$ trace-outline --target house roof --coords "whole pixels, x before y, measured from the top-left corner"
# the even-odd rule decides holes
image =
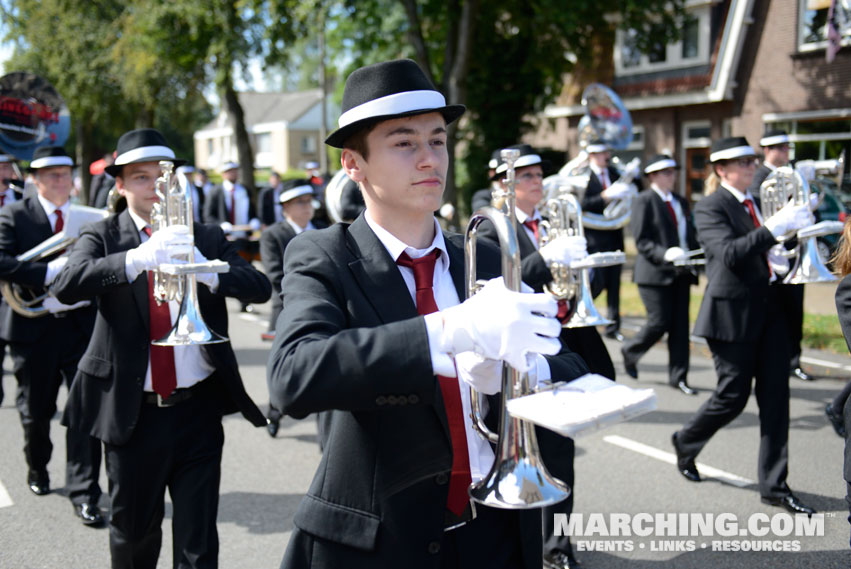
[[[303,91],[287,93],[271,92],[238,92],[238,98],[244,112],[244,118],[247,129],[259,124],[275,122],[292,122],[298,119],[321,100],[321,89],[313,89]],[[202,128],[199,132],[218,129],[224,126],[232,126],[232,122],[229,116],[224,124],[219,122],[221,114]]]

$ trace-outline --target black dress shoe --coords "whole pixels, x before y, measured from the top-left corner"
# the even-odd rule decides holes
[[[624,342],[625,339],[623,335],[618,331],[613,331],[615,332],[606,332],[605,335],[607,338],[615,340],[619,342]]]
[[[544,569],[582,569],[581,563],[572,556],[559,551],[548,553],[543,556],[543,565]]]
[[[673,387],[687,395],[697,395],[698,391],[692,388],[684,381],[680,381]]]
[[[30,490],[35,494],[39,496],[49,494],[50,490],[49,478],[46,472],[42,473],[31,472],[28,477],[28,485]]]
[[[275,438],[278,432],[279,428],[280,419],[267,419],[267,428],[269,435],[273,438]]]
[[[680,473],[683,476],[688,480],[694,482],[700,482],[701,478],[695,464],[694,459],[686,456],[680,449],[678,443],[678,434],[676,431],[672,436],[672,442],[677,458],[677,466]]]
[[[809,374],[802,369],[799,367],[792,370],[792,375],[804,381],[814,381],[816,378],[810,374]]]
[[[93,504],[83,503],[84,504],[74,505],[75,513],[82,521],[83,525],[95,527],[104,525],[104,519],[98,506]]]
[[[843,416],[835,411],[831,403],[828,403],[825,409],[825,413],[838,436],[844,439],[846,437],[846,433]]]
[[[772,498],[762,497],[761,501],[766,504],[784,508],[789,512],[795,514],[806,514],[808,517],[817,512],[814,509],[802,503],[795,495],[791,493],[781,498]]]
[[[627,354],[623,348],[621,348],[621,353],[623,361],[625,371],[630,378],[638,380],[638,373],[637,368],[635,363],[630,360]]]

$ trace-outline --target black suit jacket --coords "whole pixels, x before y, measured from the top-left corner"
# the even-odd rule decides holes
[[[763,181],[774,171],[764,164],[761,164],[756,171],[752,181],[748,188],[751,194],[757,199],[760,197],[760,187]]]
[[[623,229],[605,230],[586,229],[584,233],[588,243],[588,249],[590,253],[624,249]],[[590,177],[581,204],[583,212],[588,212],[602,214],[607,204],[601,194],[603,190],[602,183],[593,171],[589,171]],[[607,170],[610,184],[614,182],[620,177],[619,171],[612,166],[608,166]]]
[[[282,566],[292,569],[315,566],[359,568],[390,567],[440,567],[440,557],[428,551],[429,543],[441,541],[452,451],[445,411],[438,382],[432,372],[427,333],[396,264],[361,215],[353,224],[337,224],[327,229],[306,233],[290,243],[285,254],[284,307],[269,362],[268,377],[272,405],[297,419],[314,412],[332,410],[329,433],[319,469],[293,520],[296,527]],[[540,568],[541,542],[540,510],[524,511],[521,528],[528,567]],[[460,298],[464,298],[463,281],[464,256],[461,236],[445,234],[452,276]],[[569,379],[585,373],[585,366],[574,353],[548,358],[554,378]],[[500,269],[498,252],[485,242],[478,249],[479,278],[496,277]]]
[[[280,304],[281,281],[284,275],[284,253],[291,240],[296,237],[295,231],[288,222],[282,221],[271,225],[261,233],[260,242],[260,248],[261,258],[265,273],[272,285],[273,291],[273,304]],[[313,225],[318,229],[324,228],[325,224],[317,220]]]
[[[18,261],[16,257],[53,236],[53,231],[49,220],[37,197],[33,195],[3,207],[0,213],[0,278],[33,289],[36,294],[44,292],[44,281],[47,270],[47,259],[40,261]],[[57,316],[49,315],[38,318],[27,318],[13,311],[5,302],[0,310],[0,337],[11,342],[35,342],[55,320]],[[81,329],[91,329],[91,323],[94,316],[93,308],[86,307],[64,313],[58,317],[74,319]]]
[[[632,281],[642,285],[668,285],[673,283],[676,277],[688,275],[692,284],[697,284],[697,277],[685,267],[676,267],[672,264],[664,261],[664,253],[668,248],[680,246],[678,230],[664,202],[654,190],[648,189],[641,192],[633,204],[630,226],[638,251]],[[686,246],[689,251],[699,247],[687,200],[678,194],[672,194],[673,198],[679,203],[686,221]]]
[[[148,364],[150,342],[148,286],[146,272],[141,273],[132,283],[127,281],[125,266],[126,251],[140,245],[139,233],[127,210],[87,227],[76,243],[69,262],[57,278],[54,286],[57,298],[66,304],[88,299],[97,300],[97,315],[91,341],[78,366],[63,419],[64,424],[78,428],[110,444],[123,445],[132,435],[142,404],[143,386]],[[229,272],[219,274],[219,286],[215,294],[204,285],[198,285],[199,308],[207,325],[221,335],[227,336],[228,320],[225,298],[231,296],[247,302],[262,303],[269,299],[271,288],[267,279],[240,257],[232,244],[227,241],[219,228],[195,223],[194,228],[195,244],[207,259],[221,259],[231,263]],[[225,414],[239,411],[257,427],[266,424],[264,416],[245,392],[232,346],[228,342],[202,346],[216,370],[214,377]]]
[[[218,185],[213,188],[205,199],[203,211],[204,223],[219,224],[229,221],[228,205],[226,202],[224,189],[222,185]],[[236,225],[240,225],[247,222],[256,217],[255,205],[250,193],[246,187],[248,195],[248,200],[249,208],[247,221],[236,220]]]
[[[275,212],[274,187],[269,186],[263,188],[258,195],[256,210],[259,214],[259,218],[262,224],[267,226],[271,226],[276,223]]]
[[[768,229],[763,226],[756,228],[743,205],[725,188],[719,187],[717,191],[701,200],[695,208],[695,223],[698,234],[698,240],[705,251],[708,283],[695,325],[694,334],[707,338],[730,342],[753,341],[759,338],[769,305],[769,271],[765,254],[777,241]]]

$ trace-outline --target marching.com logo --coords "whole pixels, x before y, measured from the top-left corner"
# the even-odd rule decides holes
[[[620,513],[602,514],[597,513],[586,516],[579,514],[554,514],[554,532],[556,536],[569,536],[573,538],[575,548],[580,551],[632,551],[637,548],[652,551],[691,551],[710,548],[714,551],[800,551],[800,541],[796,538],[824,536],[824,514],[816,514],[811,517],[801,514],[780,513],[772,515],[755,513],[742,520],[734,513],[644,513],[634,514]]]

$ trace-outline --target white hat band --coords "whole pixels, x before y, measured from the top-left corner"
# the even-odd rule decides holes
[[[290,189],[282,193],[279,198],[279,202],[282,203],[286,202],[300,196],[313,193],[313,187],[309,185],[302,185]]]
[[[514,169],[537,164],[540,164],[542,161],[540,156],[536,154],[526,154],[528,155],[520,156],[514,163]],[[507,164],[503,162],[496,169],[496,173],[501,173],[507,171]]]
[[[760,146],[765,147],[782,144],[790,142],[789,136],[784,134],[785,135],[778,135],[767,137],[762,138],[760,141]]]
[[[603,144],[588,144],[585,149],[587,153],[599,153],[604,152],[608,150],[607,146]]]
[[[50,156],[48,157],[44,157],[33,160],[30,164],[30,169],[37,169],[58,166],[73,166],[73,162],[71,158],[66,156]]]
[[[675,160],[671,159],[667,159],[665,160],[661,160],[650,164],[645,168],[644,172],[647,174],[669,168],[676,168],[677,164]]]
[[[711,153],[710,158],[710,162],[713,162],[747,156],[755,156],[755,150],[750,146],[740,146],[721,150]]]
[[[400,114],[413,111],[436,109],[446,106],[445,97],[438,92],[431,90],[419,90],[397,93],[372,100],[352,108],[342,114],[338,121],[339,127],[342,128],[358,121],[374,117]]]
[[[171,149],[165,146],[148,146],[134,149],[123,153],[115,158],[115,165],[120,166],[131,163],[145,161],[146,158],[153,158],[175,159],[175,154]]]

